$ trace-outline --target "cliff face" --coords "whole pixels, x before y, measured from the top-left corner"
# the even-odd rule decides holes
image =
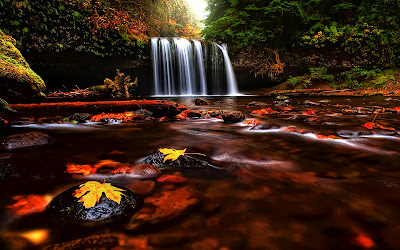
[[[9,89],[13,91],[18,92],[26,96],[43,95],[42,91],[46,88],[45,84],[41,77],[36,74],[30,67],[20,52],[15,46],[17,42],[12,37],[5,34],[0,29],[0,89],[2,94]]]

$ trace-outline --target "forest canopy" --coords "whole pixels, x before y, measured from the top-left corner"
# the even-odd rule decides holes
[[[207,0],[209,15],[205,22],[205,28],[202,33],[206,39],[220,41],[232,44],[231,48],[236,52],[250,50],[255,51],[267,48],[280,51],[280,53],[306,51],[312,51],[320,53],[331,54],[343,58],[349,57],[354,58],[355,64],[364,67],[392,67],[400,64],[400,0],[299,0],[295,1],[285,0]]]
[[[17,39],[19,48],[23,51],[42,52],[57,52],[64,51],[87,52],[102,56],[107,55],[128,55],[135,54],[139,57],[143,55],[142,46],[147,43],[150,36],[162,36],[199,37],[200,25],[196,15],[191,12],[186,0],[34,0],[0,0],[0,19],[1,27],[5,33]]]

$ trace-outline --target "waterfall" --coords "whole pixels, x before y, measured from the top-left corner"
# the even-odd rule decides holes
[[[222,51],[224,58],[226,70],[227,82],[228,91],[228,95],[236,95],[238,94],[238,90],[237,85],[236,78],[234,74],[234,72],[229,56],[226,45],[220,46],[219,44],[218,46]]]
[[[157,95],[221,95],[238,95],[238,90],[236,80],[226,47],[215,43],[206,42],[195,40],[189,40],[182,38],[151,38],[152,52],[152,57],[154,84],[154,94]],[[211,54],[206,52],[211,50]]]

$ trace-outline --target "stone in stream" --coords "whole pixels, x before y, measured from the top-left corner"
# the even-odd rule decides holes
[[[197,204],[198,204],[199,200],[197,197],[196,192],[190,187],[183,187],[178,189],[172,190],[165,190],[155,194],[152,196],[145,198],[143,208],[134,215],[131,218],[129,222],[125,227],[127,230],[134,231],[138,230],[141,226],[148,226],[171,222],[172,221],[181,217]]]
[[[140,161],[139,163],[144,164],[149,164],[158,167],[170,167],[191,168],[200,168],[204,170],[209,170],[213,169],[216,170],[220,170],[217,167],[212,165],[205,161],[189,156],[186,155],[180,156],[174,161],[168,160],[164,163],[164,157],[165,157],[161,152],[157,150],[157,151],[149,155]]]
[[[23,161],[23,159],[14,154],[8,153],[0,153],[0,180],[3,180],[11,178],[18,178],[28,176],[28,170],[22,167]]]
[[[118,238],[112,235],[95,235],[88,237],[74,240],[57,244],[56,244],[42,248],[45,250],[50,250],[71,249],[110,249],[117,246],[118,244]]]
[[[253,102],[248,103],[247,106],[266,106],[269,104],[262,102],[253,101]]]
[[[109,199],[104,192],[102,192],[98,202],[92,207],[85,208],[84,202],[79,202],[80,198],[74,196],[78,190],[86,187],[81,185],[79,186],[75,186],[63,192],[55,197],[46,208],[46,213],[53,219],[55,223],[73,224],[85,226],[91,226],[101,224],[108,224],[120,222],[125,218],[133,215],[142,205],[142,199],[130,190],[122,187],[112,186],[123,190],[121,198],[120,203]],[[81,198],[89,194],[98,190],[99,188],[91,187]],[[95,182],[87,182],[84,184],[93,183]]]
[[[224,121],[224,123],[236,123],[241,122],[245,119],[245,115],[242,112],[238,111],[233,111],[235,112],[226,113],[222,115],[222,117]]]
[[[72,120],[74,120],[78,122],[79,123],[83,123],[88,120],[90,120],[90,114],[86,113],[77,113],[73,114],[69,119]]]
[[[161,174],[160,168],[159,170],[158,167],[152,165],[146,164],[137,164],[130,167],[130,174],[131,174],[142,177],[143,178],[149,178],[156,177]]]
[[[305,100],[307,101],[304,101],[304,105],[307,106],[322,106],[323,104],[318,102],[314,102],[309,100]]]
[[[17,134],[9,136],[3,139],[1,147],[5,150],[8,151],[16,151],[29,149],[33,149],[49,145],[53,143],[54,142],[52,138],[48,135],[44,133],[40,132],[28,132],[30,133]]]
[[[202,98],[196,98],[195,103],[195,105],[201,105],[199,106],[204,105],[210,105],[209,101],[206,100]]]

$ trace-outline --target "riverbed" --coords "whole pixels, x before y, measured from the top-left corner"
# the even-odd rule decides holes
[[[400,183],[400,116],[395,108],[400,106],[400,99],[378,96],[368,97],[293,97],[279,101],[272,97],[242,96],[238,97],[209,97],[210,105],[202,106],[193,105],[195,98],[167,98],[195,111],[219,110],[243,112],[247,118],[243,122],[227,124],[216,117],[189,118],[177,121],[137,121],[130,123],[29,124],[17,124],[2,131],[2,136],[17,133],[40,131],[49,134],[55,141],[54,145],[36,150],[24,151],[16,153],[32,174],[0,183],[1,199],[0,204],[3,246],[13,248],[38,248],[99,235],[110,235],[118,240],[112,249],[161,249],[171,247],[175,249],[353,249],[377,248],[382,249],[398,248],[400,244],[400,218],[398,214]],[[206,161],[218,168],[217,172],[195,169],[162,169],[162,174],[182,177],[181,181],[163,182],[156,178],[134,178],[121,180],[105,177],[107,181],[121,186],[142,185],[153,186],[151,190],[142,194],[144,199],[176,190],[189,190],[196,202],[178,216],[160,223],[152,223],[132,230],[125,225],[133,222],[128,220],[120,225],[75,229],[66,233],[62,225],[48,227],[43,218],[38,219],[33,213],[21,215],[10,209],[17,196],[39,195],[52,198],[66,189],[91,179],[87,176],[75,176],[65,171],[67,163],[92,164],[108,158],[131,165],[160,148],[187,149],[187,152],[201,153],[206,156],[192,156]],[[25,236],[25,232],[40,232],[41,239],[37,241]]]

